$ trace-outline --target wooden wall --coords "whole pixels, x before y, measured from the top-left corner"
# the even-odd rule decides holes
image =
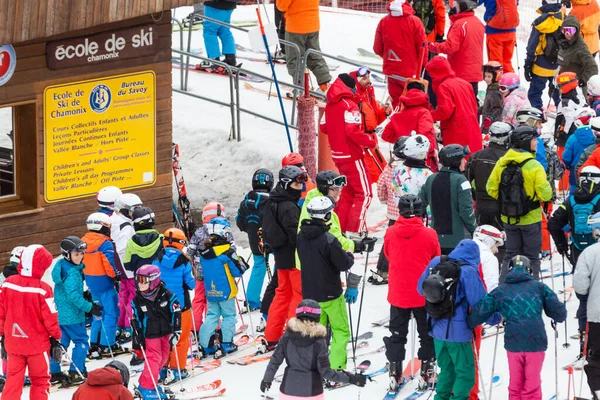
[[[0,44],[12,44],[39,39],[99,25],[106,24],[172,9],[181,6],[192,5],[198,1],[192,0],[7,0],[0,3]]]
[[[46,41],[15,46],[17,57],[17,69],[8,83],[0,87],[0,107],[21,102],[35,101],[37,108],[37,161],[33,156],[30,162],[37,162],[39,177],[38,203],[44,210],[34,214],[12,217],[0,216],[0,263],[5,263],[12,248],[18,245],[43,244],[56,256],[59,252],[58,244],[62,238],[71,234],[81,236],[86,232],[85,222],[86,217],[97,209],[95,197],[49,204],[44,202],[44,158],[43,92],[46,86],[146,70],[153,70],[156,75],[156,120],[157,178],[154,186],[132,191],[140,196],[144,203],[153,209],[157,216],[157,228],[162,231],[172,224],[172,161],[171,157],[172,129],[171,25],[170,21],[171,15],[169,10],[156,25],[161,50],[155,55],[129,60],[109,62],[98,65],[51,71],[46,66]],[[133,19],[60,36],[53,39],[81,36],[152,22],[150,15]]]

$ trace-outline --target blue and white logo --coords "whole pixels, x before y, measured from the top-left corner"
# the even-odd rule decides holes
[[[112,96],[110,89],[104,84],[100,84],[95,87],[91,92],[89,100],[92,110],[97,113],[102,113],[106,111],[111,104]]]

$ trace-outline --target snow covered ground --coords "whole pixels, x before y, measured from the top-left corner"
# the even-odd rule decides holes
[[[230,215],[234,214],[240,201],[249,189],[252,172],[259,167],[266,167],[276,172],[282,157],[288,150],[285,128],[242,113],[242,142],[228,140],[231,122],[228,108],[174,93],[173,98],[173,138],[180,146],[183,171],[193,208],[201,208],[206,202],[216,200],[223,202]],[[321,16],[321,45],[324,52],[361,60],[356,49],[362,47],[371,50],[374,32],[381,15],[323,9]],[[247,366],[232,366],[225,363],[220,368],[186,381],[184,386],[193,386],[221,379],[227,391],[226,396],[232,399],[260,399],[259,385],[267,362]],[[382,337],[390,333],[383,327],[370,327],[372,322],[388,316],[387,286],[373,286],[366,284],[360,332],[371,330],[374,335],[369,341],[369,349],[375,349],[382,345]],[[229,82],[226,78],[190,72],[189,90],[228,102]],[[348,387],[325,393],[326,399],[345,399],[357,396],[367,399],[383,398],[387,385],[387,377],[382,375],[361,390],[355,387]],[[578,342],[570,339],[571,346],[568,350],[561,345],[565,342],[563,323],[558,327],[559,337],[557,342],[559,399],[567,398],[567,372],[561,368],[573,360],[578,350]],[[268,100],[265,95],[242,89],[241,106],[275,118],[281,118],[279,103],[273,98]],[[542,373],[543,381],[543,399],[550,399],[555,393],[555,356],[554,332],[546,318],[549,345]],[[502,349],[503,339],[502,334],[499,341],[494,373],[502,375],[501,384],[493,389],[492,399],[506,399],[509,376],[506,352]],[[494,338],[483,340],[481,350],[481,368],[485,382],[490,380],[494,350]],[[368,215],[368,222],[371,227],[385,218],[385,206],[374,199]],[[568,336],[577,333],[577,321],[574,317],[577,307],[577,300],[573,298],[567,304],[568,314]],[[255,19],[255,7],[240,7],[234,14],[234,21],[246,21]],[[270,70],[267,65],[240,59],[247,68],[270,76]],[[384,352],[366,357],[371,360],[373,371],[385,365]],[[192,34],[192,48],[203,48],[202,30]],[[70,399],[74,390],[66,390],[51,394],[52,399]],[[278,77],[285,82],[291,82],[284,65],[276,65]],[[402,399],[413,392],[417,382],[410,382],[397,398]],[[234,32],[237,42],[249,48],[249,41],[245,33]],[[175,17],[181,19],[189,14],[191,7],[176,9]],[[349,66],[337,61],[330,62],[341,66],[332,75],[352,70]],[[372,269],[381,245],[369,258],[366,270]],[[173,88],[179,88],[179,70],[173,69]],[[520,63],[524,61],[525,43],[521,41],[518,46]],[[95,361],[88,364],[89,371],[102,366],[107,362]],[[353,320],[356,325],[359,303],[352,306]],[[575,372],[575,381],[578,395],[581,372]],[[591,398],[585,381],[581,397]],[[558,256],[554,258],[554,268],[562,269],[561,261]],[[253,312],[252,320],[255,327],[258,323],[261,315]],[[179,34],[173,33],[174,48],[178,48]],[[366,260],[360,257],[356,263],[363,269]],[[555,282],[557,292],[564,285],[560,279]],[[292,102],[284,101],[289,117]],[[252,84],[268,90],[268,83]],[[246,235],[236,235],[236,239],[243,243]],[[133,376],[130,388],[137,383],[137,376]],[[117,358],[128,363],[129,357],[121,356]],[[410,336],[406,354],[410,354],[411,345]],[[566,278],[566,286],[571,286],[571,277]],[[270,392],[277,394],[277,383]],[[383,96],[382,90],[377,89],[378,97]],[[382,237],[384,232],[377,232],[376,236]],[[533,15],[533,10],[529,9],[527,15]],[[29,397],[25,388],[24,399]],[[548,266],[550,262],[544,261],[543,266]],[[374,62],[363,58],[363,62]]]

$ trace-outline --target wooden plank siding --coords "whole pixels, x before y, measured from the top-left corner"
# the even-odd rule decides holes
[[[17,56],[17,69],[8,83],[0,88],[0,107],[23,102],[35,102],[37,113],[37,136],[36,140],[37,160],[32,157],[31,162],[37,162],[39,184],[38,203],[43,211],[29,215],[0,217],[0,263],[7,263],[9,253],[16,245],[43,244],[56,256],[59,252],[59,243],[65,236],[73,234],[79,236],[85,234],[85,218],[97,209],[94,197],[50,204],[44,202],[44,136],[43,91],[48,86],[153,69],[156,75],[156,175],[156,183],[151,187],[133,190],[146,204],[156,212],[158,230],[163,230],[172,225],[172,161],[171,157],[172,125],[171,26],[170,22],[171,14],[168,10],[157,23],[148,15],[62,35],[51,39],[85,36],[105,31],[111,31],[154,22],[160,44],[158,52],[154,55],[127,60],[110,62],[97,65],[49,71],[46,61],[46,43],[49,39],[14,45]],[[61,11],[61,5],[73,3],[72,11],[87,22],[99,20],[99,16],[90,14],[87,8],[77,9],[79,1],[54,0],[47,2],[49,11],[52,7],[54,13],[63,14],[51,18],[66,18],[70,15]],[[94,5],[88,0],[90,8],[102,15],[102,20],[115,11],[109,11],[121,2],[99,1]],[[141,7],[139,1],[130,0],[141,10],[149,10],[167,1],[147,1],[147,6]],[[34,13],[30,16],[33,24],[39,22],[40,17]],[[73,21],[69,26],[77,26],[78,22]]]
[[[0,11],[0,44],[13,44],[45,38],[112,23],[150,14],[168,11],[176,7],[193,5],[198,0],[5,0]]]

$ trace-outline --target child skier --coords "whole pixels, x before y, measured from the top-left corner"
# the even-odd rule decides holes
[[[213,218],[208,227],[209,236],[204,243],[204,249],[200,254],[200,259],[205,280],[211,284],[210,288],[206,287],[207,311],[206,318],[200,330],[200,351],[202,358],[213,353],[218,358],[237,350],[237,346],[233,343],[236,321],[236,298],[238,289],[234,279],[242,276],[246,269],[238,260],[238,258],[227,237],[232,236],[229,223],[223,218]],[[215,343],[216,329],[219,324],[222,332],[222,339]]]
[[[141,351],[145,356],[145,366],[139,378],[139,385],[135,390],[143,400],[168,398],[161,387],[157,385],[159,375],[159,371],[169,358],[171,349],[177,344],[181,335],[181,312],[180,305],[175,295],[169,291],[161,280],[161,271],[156,265],[143,265],[136,272],[137,293],[132,302],[133,318],[131,322],[133,330],[133,344],[134,348]]]
[[[261,304],[260,298],[266,273],[266,262],[265,258],[269,255],[264,253],[264,249],[260,245],[259,231],[262,227],[262,222],[264,211],[264,206],[269,197],[269,193],[272,189],[274,184],[274,178],[272,172],[265,168],[260,168],[254,172],[252,179],[252,191],[246,194],[239,207],[236,219],[236,223],[240,231],[247,233],[249,242],[253,256],[253,266],[247,289],[248,304],[246,306],[248,311],[252,311],[260,308]]]
[[[183,251],[188,242],[184,232],[177,228],[169,228],[164,233],[163,248],[159,253],[158,257],[152,264],[159,267],[162,279],[167,289],[171,291],[176,297],[181,309],[181,335],[176,345],[172,350],[168,366],[169,370],[165,379],[165,384],[178,380],[186,378],[188,374],[186,367],[187,356],[189,348],[190,333],[192,329],[191,303],[189,291],[195,289],[195,280],[192,275],[192,267],[190,259]]]
[[[402,152],[405,158],[402,163],[393,170],[391,179],[392,185],[392,202],[397,204],[401,197],[408,194],[418,195],[421,189],[425,184],[427,180],[433,173],[426,164],[426,159],[431,144],[426,136],[417,134],[407,138],[402,149]]]
[[[383,338],[386,348],[386,357],[390,364],[389,370],[390,380],[389,392],[397,392],[399,387],[405,382],[402,376],[403,368],[402,364],[406,356],[405,346],[407,342],[409,323],[411,319],[411,312],[415,319],[420,342],[418,357],[421,361],[421,377],[419,383],[420,389],[425,389],[429,380],[428,372],[434,369],[434,357],[433,340],[429,334],[425,304],[425,299],[417,291],[417,282],[427,266],[433,258],[440,255],[440,247],[436,231],[423,225],[423,220],[426,216],[426,211],[422,201],[419,197],[413,194],[406,194],[399,198],[398,206],[400,215],[396,223],[388,229],[384,237],[386,257],[389,261],[389,287],[387,299],[390,304],[390,320],[389,329],[392,335]]]
[[[354,258],[351,253],[344,250],[340,242],[333,234],[329,233],[329,227],[328,223],[331,219],[335,203],[327,196],[319,196],[313,198],[307,205],[307,211],[310,218],[302,220],[297,240],[297,251],[302,267],[302,297],[306,299],[311,298],[318,302],[322,311],[320,321],[323,326],[330,326],[332,334],[330,353],[330,363],[336,371],[346,369],[347,357],[347,345],[351,337],[346,305],[344,299],[340,273],[349,270],[354,263]],[[362,276],[347,272],[347,293],[352,293],[358,286]]]
[[[514,126],[518,125],[516,118],[517,112],[522,108],[531,106],[527,97],[527,89],[520,85],[520,79],[519,75],[513,72],[508,72],[510,73],[503,74],[499,81],[499,87],[504,97],[504,108],[502,114],[502,121],[509,123]]]
[[[596,116],[600,116],[600,75],[593,75],[589,80],[587,84],[587,102],[590,107],[595,110]]]
[[[130,193],[125,193],[118,197],[114,204],[114,212],[111,216],[111,238],[115,244],[115,246],[121,266],[125,264],[125,254],[128,241],[136,234],[133,226],[132,215],[135,210],[143,205],[141,200],[137,195]],[[119,300],[120,313],[117,325],[117,341],[124,342],[131,340],[131,330],[130,326],[131,310],[131,301],[135,294],[135,283],[133,277],[122,276],[120,281]]]
[[[503,72],[503,67],[498,61],[490,61],[483,65],[484,80],[487,85],[486,93],[481,111],[482,129],[482,134],[487,134],[491,125],[495,122],[501,121],[502,114],[504,107],[504,97],[500,89],[499,80]]]
[[[49,351],[52,345],[52,357],[60,363],[61,353],[57,342],[62,337],[55,308],[52,288],[40,279],[52,263],[52,255],[42,245],[30,245],[22,252],[17,274],[7,278],[0,292],[0,335],[3,339],[2,345],[8,356],[8,367],[6,383],[2,392],[2,399],[21,399],[26,368],[31,382],[30,399],[45,400],[49,397],[50,378],[48,364]]]
[[[113,282],[118,279],[115,267],[115,247],[110,237],[111,224],[109,216],[103,213],[98,212],[90,215],[86,221],[88,232],[81,238],[86,244],[86,263],[83,271],[86,283],[92,295],[93,302],[103,307],[102,316],[93,318],[90,334],[90,342],[89,357],[98,359],[117,353],[124,353],[125,351],[116,341],[117,320],[119,312],[118,305],[118,296]]]
[[[487,295],[472,308],[472,312],[467,318],[469,327],[475,327],[498,312],[503,316],[506,323],[505,334],[505,347],[507,351],[510,375],[509,394],[510,398],[541,398],[541,370],[548,345],[546,331],[542,317],[542,311],[556,322],[564,322],[567,315],[565,305],[559,301],[557,295],[546,285],[533,278],[531,264],[526,256],[517,255],[510,260],[509,267],[509,272],[505,281]]]
[[[260,385],[260,390],[264,393],[269,389],[281,364],[286,361],[286,366],[280,389],[280,398],[291,400],[311,399],[316,400],[324,400],[323,389],[323,380],[342,383],[348,383],[362,387],[366,385],[366,376],[362,374],[352,374],[348,372],[332,369],[330,365],[327,342],[327,329],[319,323],[322,311],[318,303],[310,299],[301,300],[296,309],[296,317],[289,320],[287,329],[271,358]]]
[[[97,203],[99,207],[98,211],[112,217],[114,210],[114,203],[122,194],[121,190],[115,186],[107,186],[97,191],[96,197]]]
[[[9,264],[5,265],[2,272],[2,276],[0,277],[3,281],[10,276],[18,274],[17,269],[20,262],[22,252],[26,248],[23,246],[17,246],[11,251],[9,260]]]
[[[594,110],[589,107],[583,107],[579,109],[574,122],[575,131],[567,140],[562,157],[563,162],[569,171],[569,176],[570,192],[572,193],[577,189],[578,173],[575,169],[584,150],[588,147],[595,144],[595,136],[590,126],[590,121],[595,115]]]
[[[106,399],[107,400],[132,400],[134,399],[131,393],[127,388],[129,383],[130,373],[126,365],[119,361],[115,360],[110,362],[103,368],[99,368],[89,372],[86,382],[80,386],[74,394],[72,400]]]
[[[86,359],[89,340],[85,324],[85,312],[98,317],[102,317],[102,306],[85,300],[83,294],[83,271],[85,267],[83,263],[84,254],[87,244],[76,236],[68,236],[61,241],[60,246],[63,258],[57,261],[52,271],[52,279],[54,283],[55,303],[58,310],[58,319],[62,335],[61,342],[65,349],[69,348],[71,342],[75,343],[72,354],[72,364],[67,375],[63,374],[59,363],[51,359],[50,368],[51,375],[50,383],[62,383],[63,385],[83,383],[84,379],[77,371],[86,372]]]

